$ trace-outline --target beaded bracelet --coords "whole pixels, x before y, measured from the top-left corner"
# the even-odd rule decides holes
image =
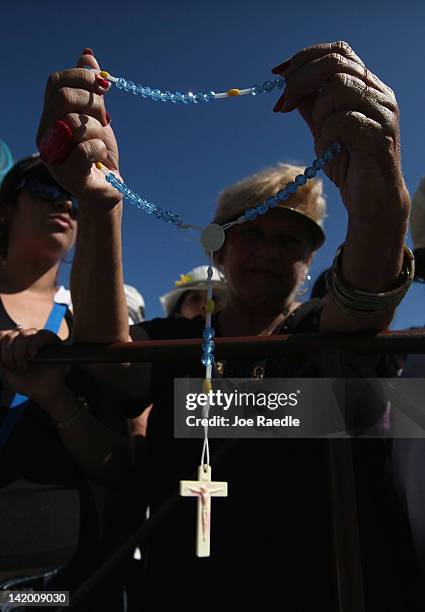
[[[412,251],[404,244],[404,252],[402,269],[397,280],[397,285],[395,288],[385,292],[370,292],[353,287],[343,276],[341,269],[341,262],[344,244],[338,249],[331,268],[328,273],[326,279],[326,284],[327,290],[332,296],[337,305],[348,314],[352,316],[369,317],[379,316],[389,312],[396,308],[407,292],[414,278],[414,259]]]
[[[78,403],[78,407],[76,411],[69,417],[63,420],[54,421],[55,427],[59,430],[65,430],[70,428],[74,426],[81,418],[87,414],[89,410],[89,406],[87,401],[84,397],[80,396],[76,398]]]

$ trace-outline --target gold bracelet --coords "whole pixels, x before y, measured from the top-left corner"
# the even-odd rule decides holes
[[[81,418],[87,414],[89,410],[89,406],[86,399],[81,396],[76,398],[79,405],[77,410],[69,417],[63,420],[58,421],[54,420],[55,427],[59,430],[65,430],[74,426]]]

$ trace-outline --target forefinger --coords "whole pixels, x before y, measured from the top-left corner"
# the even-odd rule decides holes
[[[305,48],[291,57],[290,59],[272,69],[272,73],[288,76],[305,64],[312,61],[333,53],[344,56],[345,58],[364,67],[364,63],[361,59],[352,49],[349,44],[344,41],[337,41],[330,43],[322,43],[310,46]]]

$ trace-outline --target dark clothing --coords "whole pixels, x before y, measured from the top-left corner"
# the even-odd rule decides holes
[[[63,446],[59,435],[49,416],[34,402],[29,400],[24,414],[18,422],[0,454],[0,572],[16,571],[16,577],[25,576],[25,570],[41,568],[63,568],[54,577],[48,588],[73,591],[93,572],[104,558],[110,528],[107,524],[107,511],[108,493],[104,487],[90,481]],[[101,412],[99,388],[84,370],[73,365],[68,372],[67,383],[76,396],[83,396],[87,401],[91,413],[95,416]],[[16,325],[8,316],[0,300],[0,329],[12,329]],[[0,425],[8,408],[0,405]],[[68,311],[67,316],[68,328],[72,330],[72,317]],[[97,611],[96,601],[90,611]],[[115,611],[121,609],[115,606],[109,609]]]
[[[149,501],[152,516],[170,496],[177,496],[172,509],[153,532],[149,541],[145,587],[145,611],[171,601],[187,610],[198,610],[203,601],[223,607],[225,600],[236,600],[241,607],[256,602],[268,610],[278,605],[299,612],[320,607],[332,612],[337,610],[337,588],[334,565],[332,508],[330,497],[328,442],[322,439],[269,439],[211,440],[212,480],[229,482],[229,498],[212,499],[212,527],[211,558],[195,558],[196,500],[177,498],[179,480],[194,478],[200,461],[202,440],[173,439],[173,379],[188,376],[202,379],[205,371],[200,362],[176,360],[172,363],[157,362],[152,369],[152,392],[146,403],[153,402],[154,407],[150,415],[147,440],[150,474]],[[400,612],[406,609],[401,602],[397,549],[391,492],[386,480],[386,457],[382,440],[355,440],[353,454],[367,606],[367,612],[381,610]],[[265,377],[311,377],[330,376],[323,355],[310,359],[303,357],[271,358],[266,363]],[[202,334],[203,319],[157,319],[140,325],[151,339],[199,338]],[[300,307],[291,317],[282,332],[295,333],[318,332],[322,303],[316,300]],[[225,364],[224,377],[248,377],[254,364],[242,358]],[[181,586],[170,594],[166,586],[171,580]],[[217,319],[212,325],[217,329]]]

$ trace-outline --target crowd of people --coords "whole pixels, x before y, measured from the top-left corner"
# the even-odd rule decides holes
[[[174,439],[174,379],[205,377],[201,360],[185,358],[148,363],[69,366],[32,362],[46,344],[201,338],[210,304],[206,298],[206,265],[182,274],[173,288],[160,298],[165,317],[146,322],[144,300],[134,288],[124,285],[121,244],[121,194],[109,184],[95,164],[99,161],[120,178],[118,147],[105,105],[107,82],[94,71],[100,68],[90,48],[84,50],[76,67],[53,74],[48,81],[37,139],[40,154],[15,163],[0,186],[0,370],[1,376],[0,589],[67,590],[73,593],[142,523],[160,517],[137,549],[138,563],[128,553],[76,608],[82,612],[147,612],[170,603],[195,611],[202,605],[259,604],[269,610],[276,605],[302,611],[323,606],[330,612],[341,610],[342,586],[355,578],[350,574],[342,579],[338,568],[349,567],[348,560],[338,558],[335,541],[335,500],[344,493],[332,490],[333,461],[324,437],[214,440],[210,447],[214,481],[229,481],[229,499],[214,501],[212,556],[198,559],[194,553],[196,505],[177,498],[180,480],[194,475],[200,453],[200,439]],[[310,129],[317,156],[336,141],[342,149],[323,169],[339,190],[348,215],[346,238],[311,299],[301,300],[315,253],[323,245],[326,204],[320,179],[302,180],[295,194],[275,202],[267,214],[229,228],[223,246],[214,253],[212,326],[217,337],[343,332],[377,332],[387,330],[414,277],[414,259],[405,243],[411,203],[400,165],[399,109],[393,91],[375,76],[345,42],[310,45],[272,70],[286,79],[286,88],[274,112],[298,110]],[[354,501],[347,529],[358,533],[361,593],[365,611],[419,612],[422,608],[425,561],[423,506],[423,440],[361,439],[350,440]],[[348,352],[336,355],[323,352],[312,355],[255,359],[243,354],[214,363],[213,378],[368,378],[396,375],[385,356],[368,357]],[[239,219],[247,210],[273,197],[306,171],[304,167],[280,163],[238,181],[221,192],[212,223],[222,225]],[[70,293],[56,284],[60,262],[75,244]],[[361,419],[379,421],[388,410],[362,395]],[[422,248],[425,244],[425,225],[413,235]],[[333,440],[339,450],[348,441]]]

